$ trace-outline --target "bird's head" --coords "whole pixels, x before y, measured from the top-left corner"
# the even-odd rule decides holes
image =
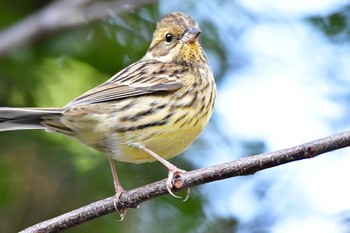
[[[166,15],[158,22],[153,37],[152,42],[144,58],[147,59],[154,59],[166,63],[170,62],[190,64],[193,63],[205,62],[207,60],[199,42],[199,36],[201,32],[197,23],[191,17],[179,12],[174,12]]]

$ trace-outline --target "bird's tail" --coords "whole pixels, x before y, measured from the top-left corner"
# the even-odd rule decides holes
[[[43,118],[51,116],[61,116],[64,109],[60,108],[16,108],[0,107],[0,131],[24,130],[33,129],[45,129],[46,127],[42,124]]]

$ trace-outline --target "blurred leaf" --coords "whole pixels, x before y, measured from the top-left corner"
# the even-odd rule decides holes
[[[327,36],[335,42],[342,42],[349,43],[350,39],[350,30],[349,26],[350,18],[350,5],[340,8],[336,11],[330,14],[320,16],[320,15],[309,17],[306,20],[312,24]]]
[[[34,97],[37,99],[40,106],[63,106],[86,91],[99,84],[101,79],[107,79],[109,75],[103,75],[89,65],[74,59],[65,56],[57,59],[51,58],[42,59],[43,61],[33,73],[42,80],[42,85],[38,89],[34,91]]]

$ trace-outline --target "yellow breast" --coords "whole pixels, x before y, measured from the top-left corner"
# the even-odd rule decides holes
[[[151,162],[155,159],[138,147],[143,146],[153,151],[163,158],[168,159],[181,153],[189,147],[200,134],[206,126],[212,114],[216,91],[214,81],[211,73],[198,76],[206,78],[194,84],[185,86],[183,89],[174,93],[156,94],[129,98],[109,103],[108,108],[104,108],[105,104],[99,103],[88,107],[99,110],[84,116],[80,115],[78,120],[75,115],[66,116],[62,120],[64,125],[76,132],[74,136],[82,142],[103,152],[114,159],[125,162],[136,163]]]

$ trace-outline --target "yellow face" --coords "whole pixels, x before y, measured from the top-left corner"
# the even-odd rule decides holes
[[[165,63],[182,63],[205,62],[206,60],[204,53],[200,45],[199,40],[200,29],[196,22],[188,16],[181,13],[171,13],[162,18],[158,24],[154,33],[152,42],[148,51],[145,57],[148,59],[153,59],[161,61]]]

